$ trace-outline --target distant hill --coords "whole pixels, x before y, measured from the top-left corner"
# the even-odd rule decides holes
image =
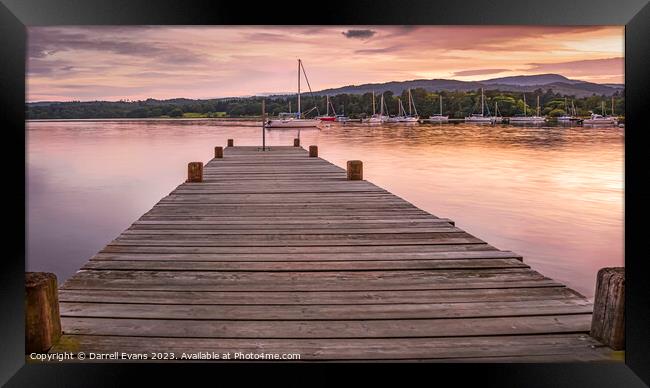
[[[429,91],[466,91],[475,90],[482,87],[488,90],[497,90],[519,92],[532,92],[538,89],[546,90],[551,89],[557,93],[575,96],[579,98],[591,96],[595,94],[609,96],[623,89],[625,85],[607,84],[600,84],[570,79],[558,74],[542,74],[538,75],[516,76],[488,79],[480,81],[465,81],[442,79],[424,79],[405,81],[394,81],[383,83],[376,83],[357,85],[351,85],[338,88],[325,89],[313,93],[321,95],[352,94],[360,94],[364,93],[390,91],[396,94],[400,94],[407,89],[423,88]]]
[[[550,84],[554,83],[577,84],[585,81],[572,80],[561,75],[557,74],[540,74],[538,75],[533,75],[513,76],[496,78],[480,81],[481,83],[489,85],[503,85],[526,86],[533,86]]]

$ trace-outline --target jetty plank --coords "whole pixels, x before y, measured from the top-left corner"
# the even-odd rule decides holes
[[[584,296],[535,271],[516,253],[501,250],[457,227],[452,219],[440,218],[367,181],[348,181],[345,170],[298,147],[271,147],[270,151],[260,151],[259,147],[228,146],[221,157],[204,164],[202,182],[183,182],[106,246],[60,287],[59,294],[63,338],[49,351],[120,352],[175,352],[178,358],[183,353],[212,352],[297,353],[301,360],[345,361],[374,360],[465,362],[533,361],[539,362],[612,360],[612,351],[588,336],[593,306]]]

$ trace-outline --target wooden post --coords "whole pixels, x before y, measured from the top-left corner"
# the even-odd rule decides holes
[[[202,182],[203,174],[203,163],[201,162],[190,162],[188,165],[188,177],[187,182]]]
[[[610,267],[600,269],[597,275],[597,281],[590,335],[604,344],[615,350],[621,350],[625,348],[624,317],[625,281],[624,268],[620,267]]]
[[[300,139],[298,138],[294,138],[293,145],[295,147],[300,147]]]
[[[363,168],[362,161],[358,160],[347,161],[347,179],[350,180],[363,180]]]
[[[309,157],[318,157],[318,146],[314,145],[310,145],[312,146],[309,146]]]
[[[234,140],[232,139],[228,139],[227,142],[227,146],[229,147],[233,147],[234,145]]]
[[[33,272],[27,272],[25,275],[25,334],[26,354],[34,352],[41,353],[48,351],[58,340],[62,335],[59,309],[57,283],[57,278],[53,273]]]
[[[215,146],[215,158],[223,158],[223,147],[221,146]]]

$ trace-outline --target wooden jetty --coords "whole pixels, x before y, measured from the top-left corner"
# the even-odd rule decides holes
[[[204,166],[200,163],[189,166],[189,181],[181,184],[90,260],[58,289],[63,336],[48,352],[173,352],[177,358],[184,352],[300,354],[300,360],[419,360],[457,362],[578,361],[613,360],[613,350],[589,336],[593,307],[587,298],[530,268],[519,255],[496,248],[455,226],[453,221],[430,214],[362,178],[361,162],[349,164],[349,172],[317,156],[317,147],[272,147],[265,152],[256,147],[216,148],[215,157]]]

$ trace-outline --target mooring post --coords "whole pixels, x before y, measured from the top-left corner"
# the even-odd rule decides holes
[[[358,160],[347,161],[347,179],[350,180],[363,180],[363,166],[362,161]]]
[[[624,315],[625,281],[624,268],[620,267],[607,267],[599,270],[597,276],[597,281],[590,335],[604,344],[615,350],[622,350],[625,348]]]
[[[293,145],[295,147],[300,147],[300,139],[298,138],[294,138]]]
[[[58,299],[57,280],[56,275],[52,273],[36,272],[25,272],[25,348],[26,354],[34,352],[38,353],[42,353],[47,351],[58,341],[62,334]]]
[[[221,146],[215,146],[215,158],[223,158],[223,147]]]
[[[187,182],[202,182],[203,174],[203,163],[201,162],[190,162],[188,165],[188,177]]]
[[[318,146],[314,145],[310,145],[312,146],[309,146],[309,157],[318,157]]]
[[[227,142],[227,146],[229,147],[233,147],[234,145],[234,140],[232,139],[228,139]]]

